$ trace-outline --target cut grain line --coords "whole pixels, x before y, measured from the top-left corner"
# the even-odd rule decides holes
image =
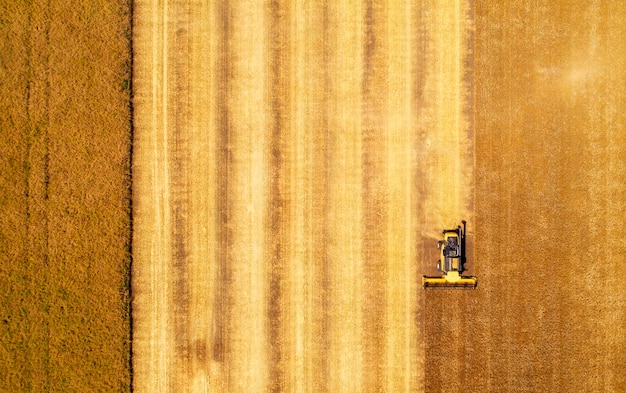
[[[270,114],[268,159],[269,163],[267,176],[270,180],[268,206],[269,235],[271,240],[266,245],[269,263],[267,306],[269,355],[270,359],[269,374],[269,392],[278,392],[285,383],[285,337],[282,327],[286,322],[286,309],[283,305],[287,299],[285,288],[284,274],[288,243],[286,234],[289,230],[289,202],[284,195],[290,184],[288,162],[289,146],[284,142],[289,139],[290,131],[286,126],[289,112],[285,103],[289,102],[288,77],[284,75],[290,61],[287,56],[281,56],[290,37],[290,31],[285,21],[289,16],[288,11],[277,1],[272,1],[269,5],[265,17],[270,21],[265,33],[265,39],[270,43],[268,57],[266,66],[269,72],[265,89],[269,91],[267,104]]]
[[[171,104],[173,114],[172,125],[166,133],[171,147],[168,159],[170,177],[168,181],[171,198],[170,215],[172,222],[171,231],[172,245],[171,243],[172,295],[171,299],[175,304],[175,313],[172,317],[173,343],[174,348],[173,357],[175,362],[174,373],[175,385],[179,387],[191,378],[191,351],[190,338],[192,317],[190,307],[190,283],[189,270],[192,266],[189,256],[189,240],[191,233],[189,223],[189,194],[191,190],[189,182],[189,163],[191,159],[189,147],[190,130],[189,101],[190,87],[188,82],[190,53],[189,40],[189,5],[186,1],[180,3],[173,12],[174,36],[172,48],[173,56],[173,65],[170,79],[173,86],[171,98],[175,101]]]
[[[229,283],[230,227],[230,213],[229,182],[230,154],[229,130],[230,125],[227,101],[230,88],[228,67],[230,59],[229,52],[230,28],[228,6],[228,0],[223,0],[216,8],[218,28],[218,44],[216,85],[220,86],[216,93],[216,146],[217,157],[216,162],[217,185],[216,192],[216,218],[217,246],[216,259],[217,263],[216,272],[216,281],[214,290],[215,304],[211,329],[212,333],[212,357],[215,362],[224,362],[226,351],[226,329],[230,313],[228,306],[229,300],[228,281]]]
[[[160,258],[166,273],[163,276],[168,284],[167,290],[162,293],[162,306],[166,310],[161,315],[160,327],[162,334],[161,350],[164,364],[165,384],[168,390],[173,390],[174,386],[176,369],[172,357],[174,350],[169,328],[170,319],[173,315],[170,306],[170,301],[172,293],[169,284],[171,261],[170,239],[171,229],[170,193],[169,148],[168,142],[169,121],[168,92],[169,82],[169,64],[168,60],[169,40],[169,0],[163,0],[161,12],[162,12],[161,52],[158,60],[162,64],[161,83],[161,100],[162,127],[160,131],[162,139],[160,149],[161,165],[159,172],[160,176],[158,188],[162,194],[157,204],[164,214],[163,221],[161,228],[163,238],[162,243],[165,249],[160,250]]]

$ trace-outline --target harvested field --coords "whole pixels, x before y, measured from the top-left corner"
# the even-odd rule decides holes
[[[391,6],[386,1],[309,3],[288,1],[266,4],[255,2],[138,1],[135,6],[135,89],[133,291],[133,362],[135,392],[190,391],[262,392],[266,391],[415,392],[424,390],[423,294],[418,261],[425,259],[424,246],[433,247],[441,228],[472,218],[472,191],[471,56],[471,9],[467,3],[430,2]]]
[[[130,223],[130,186],[129,35],[130,23],[129,6],[126,1],[54,2],[36,1],[1,1],[0,8],[0,235],[0,392],[126,392],[130,390],[130,323],[128,290]]]

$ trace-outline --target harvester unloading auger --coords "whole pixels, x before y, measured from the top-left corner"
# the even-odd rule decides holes
[[[466,222],[462,221],[463,227],[459,226],[453,230],[443,230],[443,240],[438,241],[438,247],[440,251],[440,259],[437,264],[438,270],[442,272],[442,276],[433,277],[423,276],[422,281],[424,288],[476,288],[477,284],[477,278],[473,276],[462,276],[466,259],[465,248],[466,250]]]

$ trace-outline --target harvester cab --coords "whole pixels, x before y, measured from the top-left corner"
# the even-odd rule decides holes
[[[438,247],[440,251],[440,259],[437,263],[437,268],[444,275],[436,277],[423,276],[422,281],[424,288],[476,288],[477,284],[477,279],[473,276],[462,276],[466,259],[465,248],[466,250],[466,222],[463,220],[463,227],[459,226],[455,229],[451,230],[443,230],[443,240],[438,241]]]

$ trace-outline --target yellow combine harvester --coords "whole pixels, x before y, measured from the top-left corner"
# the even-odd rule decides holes
[[[473,276],[462,276],[466,259],[465,252],[465,246],[466,222],[463,220],[463,227],[459,226],[453,230],[444,230],[443,233],[444,238],[438,242],[438,247],[440,251],[440,259],[437,264],[438,270],[442,272],[444,276],[431,277],[423,276],[422,281],[424,288],[476,288],[477,284],[477,278]]]

